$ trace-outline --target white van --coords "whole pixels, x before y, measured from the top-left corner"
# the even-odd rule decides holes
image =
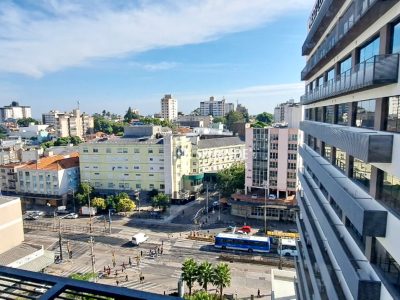
[[[298,251],[297,251],[295,239],[291,239],[283,238],[281,240],[281,245],[282,246],[278,247],[277,253],[283,256],[296,256],[298,255]]]
[[[142,243],[146,241],[148,238],[148,236],[143,233],[139,233],[135,234],[132,238],[132,244],[137,246]]]

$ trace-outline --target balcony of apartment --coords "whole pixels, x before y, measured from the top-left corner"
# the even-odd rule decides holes
[[[141,300],[182,299],[174,297],[158,295],[150,292],[146,292],[132,289],[78,280],[18,269],[8,267],[0,266],[1,294],[1,299],[93,299],[126,299]]]
[[[333,79],[327,82],[322,86],[318,87],[302,96],[301,99],[301,103],[305,105],[329,98],[340,96],[353,92],[377,87],[388,84],[397,83],[398,79],[399,61],[399,54],[377,55],[368,60],[357,65]]]
[[[348,154],[353,156],[368,163],[392,163],[393,139],[393,134],[391,133],[361,128],[338,125],[334,124],[310,121],[302,121],[300,124],[300,129],[306,133],[311,135],[316,138],[321,140],[328,144],[341,149]]]
[[[327,27],[331,22],[339,10],[343,5],[345,1],[343,0],[323,0],[322,4],[318,4],[322,1],[317,1],[313,9],[309,19],[308,26],[309,30],[305,41],[302,47],[302,55],[308,55],[314,47],[325,31]]]
[[[354,0],[349,6],[348,10],[345,12],[327,35],[313,55],[309,58],[305,67],[301,73],[301,80],[307,80],[319,70],[319,66],[325,64],[331,60],[343,49],[355,40],[362,32],[383,15],[396,4],[396,1],[370,0]],[[310,46],[314,46],[312,43]]]
[[[320,276],[319,283],[323,282],[324,289],[320,289],[316,289],[321,293],[329,295],[331,299],[346,299],[343,289],[340,283],[341,282],[337,275],[335,265],[333,265],[330,257],[327,251],[327,241],[321,234],[317,226],[318,222],[317,218],[313,214],[310,206],[303,197],[299,197],[299,204],[302,215],[302,219],[297,218],[298,229],[300,235],[303,239],[306,235],[309,237],[311,248],[314,254],[313,258],[314,258],[312,269],[316,266],[318,266]],[[318,292],[314,293],[318,295]]]
[[[337,264],[349,290],[354,299],[380,299],[381,282],[366,257],[350,234],[345,226],[333,210],[329,202],[324,197],[320,189],[313,181],[310,175],[305,172],[298,175],[304,191],[304,199],[301,199],[303,206],[309,205],[309,208],[313,213],[326,239],[329,248],[328,252],[330,257],[334,257],[334,264]]]
[[[367,236],[384,237],[386,233],[387,213],[386,209],[376,201],[367,193],[363,191],[360,187],[331,164],[306,145],[299,147],[299,152],[304,162],[320,182],[320,183],[340,208],[344,214],[362,236]]]

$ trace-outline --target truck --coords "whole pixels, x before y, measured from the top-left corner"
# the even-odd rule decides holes
[[[132,240],[132,244],[136,246],[137,246],[142,243],[146,241],[148,238],[148,236],[141,232],[138,233],[134,235],[133,234]]]
[[[96,215],[97,212],[97,208],[95,207],[90,207],[90,208],[87,206],[82,206],[80,210],[80,214],[83,215],[88,215],[86,216],[92,215],[92,216]]]

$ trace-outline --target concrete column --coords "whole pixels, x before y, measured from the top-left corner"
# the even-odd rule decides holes
[[[381,29],[379,33],[380,41],[380,45],[379,54],[389,54],[391,50],[391,25],[389,24],[385,24]]]
[[[334,112],[333,123],[336,124],[338,123],[338,107],[340,107],[336,104],[335,106],[334,104]]]
[[[358,65],[359,61],[359,50],[360,49],[356,48],[354,49],[353,49],[351,53],[352,61],[352,68],[354,68],[357,63]]]
[[[374,129],[377,130],[383,130],[386,128],[387,122],[388,106],[388,98],[379,98],[377,99],[376,100],[375,114],[374,125]]]
[[[383,172],[381,171],[377,168],[373,166],[371,166],[371,173],[370,186],[369,193],[371,196],[371,197],[375,198],[379,197],[380,189],[379,191],[381,184],[382,186],[383,179],[382,181],[383,176]]]
[[[354,157],[348,154],[346,154],[346,165],[345,174],[347,177],[352,178],[353,176]]]
[[[366,236],[365,239],[365,245],[364,254],[369,261],[371,261],[372,253],[372,242],[373,238],[370,236]]]
[[[355,126],[357,111],[357,102],[351,102],[349,105],[349,119],[348,126]]]

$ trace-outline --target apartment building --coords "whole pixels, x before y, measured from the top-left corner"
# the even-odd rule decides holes
[[[50,125],[54,127],[56,131],[56,135],[59,137],[77,136],[81,138],[85,135],[89,133],[93,132],[94,126],[94,118],[84,113],[82,115],[79,109],[74,109],[71,113],[61,112],[54,110],[47,113],[42,114],[42,118],[43,124]]]
[[[11,166],[15,169],[13,171],[17,176],[16,189],[15,193],[19,195],[25,204],[30,205],[30,204],[45,205],[48,203],[53,206],[66,205],[67,199],[67,195],[77,190],[79,182],[79,154],[76,152],[69,155],[55,155],[47,157],[42,157],[35,161],[31,161],[19,166]],[[0,168],[0,173],[3,168],[7,170],[8,166],[6,165]]]
[[[161,117],[166,120],[171,120],[169,121],[175,120],[178,116],[177,100],[173,98],[172,99],[172,95],[168,94],[161,99]]]
[[[223,137],[207,139],[201,139],[195,136],[192,140],[192,151],[191,156],[190,169],[185,178],[185,189],[192,191],[199,191],[202,187],[205,174],[214,174],[221,170],[228,168],[235,164],[245,162],[245,143],[237,137]]]
[[[182,190],[182,186],[181,179],[182,175],[187,173],[190,167],[190,161],[191,143],[189,139],[184,136],[179,136],[167,135],[161,138],[149,137],[124,137],[102,138],[90,141],[80,145],[80,160],[81,180],[91,182],[95,189],[103,193],[111,193],[121,191],[128,191],[141,190],[148,191],[156,189],[171,195],[176,196],[178,192]]]
[[[225,99],[219,100],[215,100],[215,97],[211,96],[209,100],[210,101],[204,101],[200,102],[200,115],[202,116],[206,116],[211,115],[215,117],[218,116],[224,116],[228,113],[232,111],[234,111],[234,104],[232,103],[227,103]]]
[[[29,106],[20,106],[18,102],[14,101],[10,104],[10,105],[2,107],[0,107],[0,122],[4,122],[9,119],[14,119],[16,120],[24,118],[29,118],[32,116],[31,111],[31,107]]]
[[[274,112],[274,122],[277,123],[299,124],[299,123],[301,119],[301,108],[300,103],[295,103],[293,99],[291,99],[287,101],[287,102],[279,104],[275,107]]]
[[[298,200],[300,208],[297,223],[301,238],[298,244],[299,255],[296,264],[298,277],[297,294],[299,299],[400,299],[400,251],[398,235],[400,228],[400,115],[399,107],[400,95],[399,71],[400,31],[400,1],[358,0],[348,1],[316,1],[309,22],[309,31],[301,51],[308,59],[300,77],[306,82],[305,94],[301,100],[305,114],[300,126],[303,137],[299,150],[303,164],[298,173],[301,187],[298,192]]]

